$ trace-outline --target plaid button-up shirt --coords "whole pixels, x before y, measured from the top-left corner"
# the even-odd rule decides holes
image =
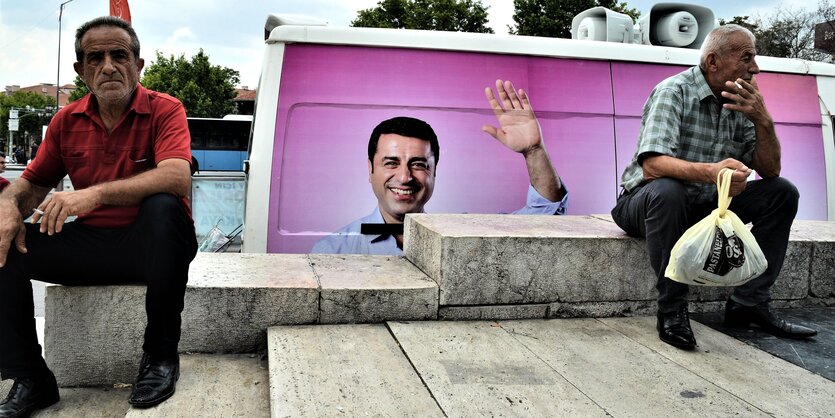
[[[708,85],[700,69],[696,66],[663,81],[656,86],[644,106],[638,146],[632,160],[623,173],[620,185],[630,192],[644,181],[641,165],[644,158],[653,154],[661,154],[692,162],[714,163],[731,157],[750,167],[756,142],[755,125],[741,113],[724,109]],[[695,203],[709,202],[716,197],[716,187],[714,183],[709,184],[688,182],[687,186],[691,201]]]

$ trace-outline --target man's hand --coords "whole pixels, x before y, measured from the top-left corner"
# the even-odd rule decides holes
[[[0,199],[0,267],[5,266],[8,253],[13,240],[18,251],[22,253],[26,253],[25,238],[26,231],[21,214],[19,210],[12,200],[8,199]]]
[[[752,170],[739,161],[732,158],[729,158],[712,165],[710,170],[714,181],[718,181],[720,171],[724,168],[728,168],[734,170],[731,180],[731,185],[729,193],[729,197],[733,197],[738,195],[744,190],[747,185],[747,178],[751,175]]]
[[[98,204],[98,197],[94,187],[81,190],[65,192],[59,192],[55,193],[40,204],[32,218],[33,223],[41,221],[40,232],[51,235],[61,232],[66,219],[70,216],[78,215],[92,211]]]
[[[525,154],[542,147],[542,137],[540,127],[529,101],[526,92],[520,89],[518,93],[510,81],[496,80],[496,87],[501,103],[496,99],[491,88],[485,88],[485,95],[495,114],[500,127],[499,128],[489,125],[485,125],[481,128],[514,152]]]
[[[772,118],[765,106],[763,97],[758,88],[755,77],[749,82],[739,78],[734,82],[728,80],[725,84],[725,90],[721,93],[723,97],[732,101],[732,103],[725,103],[723,107],[730,110],[742,112],[749,120],[756,124],[767,124],[772,123]]]

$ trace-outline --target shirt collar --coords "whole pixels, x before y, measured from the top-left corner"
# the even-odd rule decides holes
[[[696,83],[698,98],[699,96],[700,101],[708,98],[712,97],[718,100],[709,86],[705,77],[702,71],[698,66],[694,66],[691,71],[695,85]]]
[[[135,89],[131,103],[126,113],[133,111],[139,114],[150,114],[150,106],[148,90],[144,88],[141,84],[137,83],[137,88]],[[98,114],[95,97],[92,93],[88,93],[82,100],[77,107],[73,110],[72,114],[86,114],[87,116],[92,118],[93,116]]]

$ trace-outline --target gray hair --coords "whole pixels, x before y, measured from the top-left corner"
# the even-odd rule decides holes
[[[89,21],[83,24],[77,29],[75,39],[75,52],[77,62],[83,62],[84,56],[84,52],[81,45],[81,41],[84,35],[91,29],[102,26],[111,26],[123,29],[127,32],[131,40],[131,49],[134,55],[134,58],[138,59],[140,55],[140,43],[137,35],[131,24],[124,20],[117,17],[109,16],[102,16]]]
[[[704,69],[706,64],[707,55],[711,53],[721,57],[725,56],[734,46],[730,42],[731,37],[737,33],[742,33],[750,38],[752,45],[756,43],[755,35],[748,29],[742,26],[735,24],[726,24],[713,29],[708,35],[701,46],[700,63],[700,67]]]

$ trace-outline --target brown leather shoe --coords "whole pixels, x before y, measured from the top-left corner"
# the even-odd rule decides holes
[[[725,326],[736,328],[749,328],[753,325],[773,335],[780,337],[798,339],[808,338],[817,335],[817,331],[813,329],[800,325],[790,323],[777,316],[768,302],[764,302],[754,306],[746,306],[729,299],[726,305],[724,321]]]

